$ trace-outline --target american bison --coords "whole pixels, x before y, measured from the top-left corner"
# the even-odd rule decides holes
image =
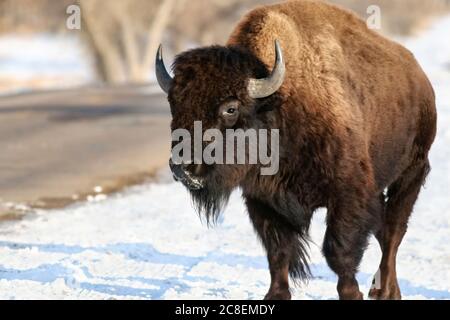
[[[365,22],[352,13],[324,2],[302,0],[260,7],[247,14],[236,27],[225,46],[214,46],[190,50],[177,56],[173,66],[173,79],[165,68],[160,48],[156,60],[156,73],[160,86],[168,95],[172,116],[172,129],[182,128],[192,132],[194,121],[202,121],[203,129],[252,128],[280,129],[279,172],[274,175],[260,175],[260,164],[214,164],[170,163],[174,176],[187,186],[198,209],[209,219],[215,219],[234,188],[241,188],[252,224],[267,252],[272,283],[265,299],[290,299],[289,276],[294,280],[307,278],[309,274],[307,249],[309,224],[315,209],[327,207],[327,228],[323,244],[323,253],[329,266],[338,276],[337,290],[340,299],[363,299],[355,275],[371,234],[375,234],[383,253],[380,265],[380,286],[370,290],[369,297],[376,299],[400,299],[401,295],[396,275],[396,254],[407,228],[408,220],[422,185],[430,169],[428,154],[436,133],[436,116],[434,91],[429,81],[412,54],[402,46],[385,38],[368,28]]]

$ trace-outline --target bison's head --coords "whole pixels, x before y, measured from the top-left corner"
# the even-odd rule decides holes
[[[275,44],[276,60],[271,73],[255,55],[241,47],[226,47],[216,46],[192,50],[178,55],[173,65],[174,77],[172,78],[166,69],[163,61],[161,47],[159,48],[156,59],[156,75],[160,86],[168,95],[172,117],[171,130],[183,129],[195,136],[194,123],[200,121],[202,133],[209,129],[214,129],[225,134],[226,129],[269,129],[267,124],[268,114],[280,102],[280,98],[276,93],[283,83],[285,71],[281,48],[276,40]],[[234,188],[238,186],[254,166],[247,164],[206,164],[192,161],[176,162],[171,159],[169,163],[175,179],[181,182],[188,188],[199,211],[205,213],[207,219],[216,218]],[[203,142],[202,149],[207,146]]]

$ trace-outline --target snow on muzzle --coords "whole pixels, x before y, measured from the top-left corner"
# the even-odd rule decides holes
[[[173,176],[175,180],[180,182],[188,188],[188,189],[193,190],[199,190],[203,189],[205,184],[203,178],[194,176],[194,175],[186,169],[188,165],[184,164],[174,164],[171,158],[169,161],[169,166],[172,172]]]

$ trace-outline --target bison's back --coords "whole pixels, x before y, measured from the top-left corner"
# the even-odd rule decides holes
[[[422,148],[428,151],[434,136],[435,117],[434,110],[434,93],[427,78],[411,53],[400,45],[385,38],[368,28],[365,22],[352,13],[335,6],[318,1],[301,0],[257,8],[244,17],[229,39],[228,45],[245,46],[264,62],[267,66],[272,66],[274,61],[273,41],[279,38],[285,55],[287,73],[285,82],[281,90],[292,100],[291,107],[302,104],[310,108],[321,108],[334,114],[338,126],[349,128],[362,140],[374,162],[375,169],[384,170],[392,170],[391,176],[395,176],[406,167],[412,151],[417,149],[413,144],[418,141],[417,134],[430,137]],[[424,127],[422,123],[427,123],[430,132],[416,132],[419,127]]]

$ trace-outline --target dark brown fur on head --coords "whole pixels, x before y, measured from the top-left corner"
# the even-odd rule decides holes
[[[268,71],[264,64],[246,49],[235,46],[213,46],[191,50],[178,55],[173,65],[174,75],[175,75],[173,85],[169,93],[169,100],[173,119],[171,125],[172,130],[181,129],[187,129],[193,137],[194,121],[201,121],[203,131],[214,128],[224,132],[226,128],[218,116],[218,109],[224,103],[231,100],[238,100],[240,104],[240,111],[239,120],[232,128],[236,129],[261,128],[266,128],[271,125],[264,120],[266,116],[262,114],[281,104],[280,96],[276,94],[264,99],[253,99],[249,97],[247,90],[247,83],[250,78],[262,78],[268,76]],[[249,169],[249,165],[229,164],[214,164],[207,167],[204,171],[206,176],[204,189],[198,190],[190,190],[195,205],[199,213],[203,214],[209,222],[215,222],[227,201],[232,190],[238,186],[245,176]]]

